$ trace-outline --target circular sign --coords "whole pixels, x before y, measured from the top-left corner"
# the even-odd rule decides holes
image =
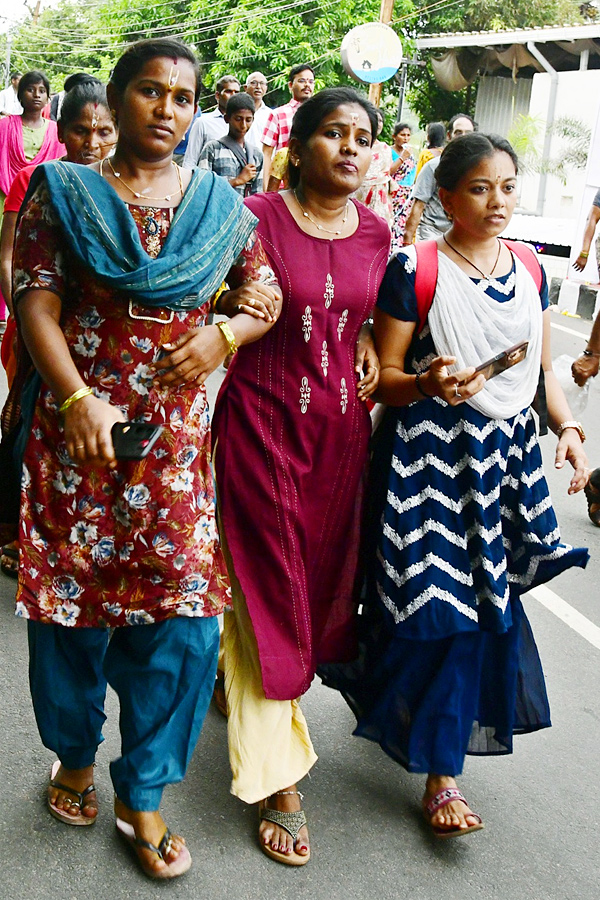
[[[402,63],[402,45],[396,33],[390,26],[377,22],[357,26],[347,33],[342,42],[341,49],[341,60],[346,73],[358,81],[370,84],[386,82],[393,77]]]

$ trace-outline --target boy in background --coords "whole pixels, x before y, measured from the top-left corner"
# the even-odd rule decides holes
[[[254,120],[255,103],[252,97],[244,92],[234,94],[228,101],[225,116],[225,120],[228,125],[228,132],[225,136],[210,142],[203,149],[198,163],[198,167],[212,170],[218,175],[227,178],[232,187],[243,196],[260,192],[262,188],[263,155],[256,147],[246,142],[246,136]]]

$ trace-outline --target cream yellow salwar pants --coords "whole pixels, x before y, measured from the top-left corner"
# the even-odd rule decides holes
[[[309,734],[306,721],[297,700],[284,701],[267,699],[264,694],[257,642],[244,595],[235,572],[222,527],[221,540],[231,582],[233,611],[225,611],[220,666],[224,668],[228,715],[228,738],[230,763],[233,774],[231,792],[248,804],[255,803],[301,780],[317,760]]]

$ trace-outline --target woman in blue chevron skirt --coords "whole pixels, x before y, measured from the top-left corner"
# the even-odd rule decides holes
[[[373,740],[410,772],[428,773],[422,809],[436,837],[460,836],[484,826],[455,785],[467,754],[510,754],[513,735],[549,727],[550,717],[541,662],[519,595],[572,566],[586,566],[588,553],[562,544],[545,478],[531,409],[542,364],[549,424],[558,437],[555,466],[572,465],[569,494],[583,490],[588,476],[583,429],[574,419],[552,371],[547,283],[534,253],[526,245],[508,245],[499,239],[516,205],[517,158],[510,144],[501,138],[472,133],[455,140],[444,150],[436,173],[440,197],[453,226],[440,240],[406,248],[391,261],[380,290],[373,328],[382,367],[377,398],[389,406],[377,436],[372,466],[373,527],[369,532],[371,562],[362,625],[366,639],[362,658],[352,667],[323,669],[325,682],[340,689],[358,717],[356,734]],[[524,360],[491,379],[475,370],[479,364],[526,340],[529,348]]]

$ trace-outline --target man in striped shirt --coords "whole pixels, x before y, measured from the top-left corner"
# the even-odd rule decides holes
[[[308,64],[301,64],[291,68],[288,85],[292,98],[288,103],[271,111],[262,138],[262,147],[264,160],[263,171],[263,182],[266,187],[268,183],[269,173],[272,158],[277,151],[288,146],[293,118],[298,107],[314,93],[314,70]]]

